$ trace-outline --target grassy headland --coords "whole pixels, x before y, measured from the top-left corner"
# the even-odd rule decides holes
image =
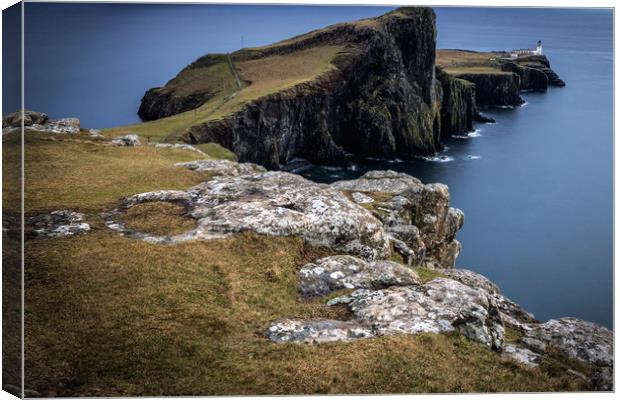
[[[225,239],[157,245],[121,236],[105,227],[101,214],[124,196],[156,189],[184,189],[210,177],[172,164],[197,158],[195,151],[146,147],[124,148],[109,146],[105,141],[79,136],[26,133],[26,212],[32,214],[66,207],[84,212],[92,230],[86,235],[64,238],[31,240],[26,243],[26,378],[26,388],[40,391],[42,395],[83,396],[364,393],[548,391],[584,389],[583,384],[558,368],[556,357],[539,369],[529,369],[502,359],[498,354],[458,334],[435,334],[391,336],[351,342],[320,345],[273,344],[263,334],[271,321],[284,317],[341,319],[347,316],[345,309],[326,307],[323,300],[301,301],[297,291],[297,270],[306,263],[333,253],[329,250],[310,247],[298,238],[277,238],[245,233]],[[134,222],[152,231],[185,226],[180,210],[174,209],[171,221],[150,220],[147,213],[135,211]],[[3,138],[7,155],[19,144],[14,133]]]

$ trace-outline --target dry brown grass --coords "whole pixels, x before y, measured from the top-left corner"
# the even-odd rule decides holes
[[[186,215],[186,209],[180,205],[167,202],[151,202],[136,205],[124,212],[122,218],[126,223],[128,228],[156,235],[173,235],[183,233],[196,227],[196,220],[191,218]]]
[[[530,370],[502,360],[496,353],[457,334],[382,337],[348,343],[319,345],[272,344],[263,336],[270,323],[282,317],[347,319],[346,309],[326,307],[324,300],[302,301],[297,293],[298,267],[333,252],[306,246],[300,238],[278,238],[246,233],[220,240],[187,242],[171,245],[157,245],[121,236],[105,227],[100,212],[123,196],[147,190],[188,187],[203,178],[199,174],[171,165],[196,156],[167,149],[141,148],[118,148],[75,142],[55,142],[33,136],[27,137],[28,210],[70,207],[86,210],[90,233],[67,238],[29,240],[26,244],[26,329],[25,336],[26,388],[40,391],[42,395],[83,396],[360,393],[399,393],[575,390],[585,387],[562,369],[563,363],[554,359],[541,370]]]
[[[125,238],[104,230],[97,229],[89,235],[65,239],[32,241],[27,252],[26,339],[26,386],[44,393],[71,396],[260,394],[471,392],[579,389],[578,383],[565,376],[551,377],[541,370],[529,370],[501,360],[498,355],[459,335],[426,335],[385,337],[348,343],[320,345],[279,345],[268,342],[263,335],[271,321],[284,317],[317,318],[344,318],[343,310],[329,308],[319,301],[301,302],[297,292],[297,269],[305,263],[330,252],[310,248],[297,238],[275,238],[243,233],[231,239],[163,246]]]
[[[332,62],[338,53],[343,50],[343,46],[324,45],[314,47],[283,55],[275,55],[254,60],[237,62],[235,64],[242,80],[248,83],[232,97],[230,91],[221,92],[199,108],[169,117],[141,124],[111,128],[103,131],[108,136],[114,136],[130,132],[134,132],[153,141],[174,141],[189,127],[206,122],[223,118],[241,109],[244,104],[270,94],[291,88],[299,84],[313,80],[334,68]]]
[[[491,52],[478,52],[455,50],[440,49],[436,51],[436,64],[449,74],[454,75],[459,75],[467,73],[484,74],[507,74],[501,70],[498,65],[493,59],[497,58],[498,54]]]
[[[199,154],[192,151],[177,149],[166,149],[144,146],[124,148],[104,145],[102,143],[49,140],[53,135],[26,132],[25,170],[25,202],[26,212],[52,208],[78,208],[84,210],[100,209],[105,205],[132,194],[159,189],[183,189],[204,181],[204,175],[174,165],[174,163],[204,158]],[[19,143],[5,142],[5,148],[11,149]],[[10,199],[16,196],[11,190],[7,195]],[[4,158],[3,163],[12,163],[11,158]],[[15,208],[18,204],[10,202],[9,207]],[[69,135],[55,135],[61,138]]]

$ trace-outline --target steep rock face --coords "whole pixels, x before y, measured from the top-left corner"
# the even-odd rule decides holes
[[[505,71],[512,72],[518,75],[520,79],[520,90],[525,91],[546,91],[549,85],[549,79],[545,73],[537,69],[520,65],[512,62],[507,62],[502,65],[502,70]]]
[[[346,46],[347,54],[331,60],[336,69],[309,82],[249,102],[238,111],[219,120],[196,125],[189,129],[184,136],[185,142],[194,143],[214,141],[235,152],[240,161],[251,161],[274,170],[297,156],[317,163],[338,165],[346,162],[345,153],[384,158],[407,157],[432,154],[441,149],[439,138],[439,107],[436,90],[435,67],[435,14],[430,8],[403,8],[364,23],[343,24],[334,26],[289,43],[258,51],[240,51],[232,55],[233,61],[241,61],[273,54],[287,54],[321,44],[338,44]],[[169,102],[164,96],[158,100],[150,99],[164,90],[152,92],[145,107]]]
[[[371,171],[356,180],[340,181],[333,183],[333,187],[348,193],[381,193],[382,199],[367,205],[376,217],[380,219],[393,238],[404,243],[411,253],[395,246],[404,257],[411,257],[410,263],[435,268],[454,268],[456,259],[461,249],[460,243],[455,239],[456,233],[463,225],[464,216],[461,210],[450,207],[450,196],[447,186],[440,184],[430,184],[424,185],[421,181],[406,174],[389,171]]]
[[[461,134],[469,132],[473,130],[473,124],[477,116],[476,101],[476,93],[475,84],[466,80],[453,77],[444,72],[440,68],[436,68],[436,74],[441,90],[441,134],[443,137],[455,134]]]
[[[521,87],[521,82],[519,76],[513,73],[465,73],[458,76],[460,78],[471,82],[475,84],[475,88],[476,104],[483,107],[506,106],[517,106],[523,104],[523,100],[519,94]]]
[[[558,75],[555,71],[551,69],[550,63],[547,57],[543,55],[532,55],[528,56],[519,58],[517,64],[524,68],[529,68],[535,70],[544,74],[547,78],[549,86],[553,86],[564,87],[565,83]]]

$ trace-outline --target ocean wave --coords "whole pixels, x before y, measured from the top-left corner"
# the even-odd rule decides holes
[[[481,156],[473,155],[467,155],[465,158],[469,160],[476,160],[481,158]]]
[[[470,132],[464,135],[452,135],[452,138],[461,139],[468,139],[482,136],[481,131],[480,129],[477,129],[472,132]]]

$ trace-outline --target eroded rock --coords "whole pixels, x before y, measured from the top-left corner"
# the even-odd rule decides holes
[[[289,319],[285,319],[271,325],[267,333],[268,338],[272,341],[278,343],[290,342],[319,344],[324,342],[343,341],[348,341],[356,339],[366,338],[374,336],[370,328],[351,321],[323,320],[309,321],[302,321]]]
[[[119,136],[112,139],[111,143],[119,146],[126,147],[134,147],[140,145],[140,141],[138,135],[134,134],[126,134],[128,135]]]
[[[23,113],[19,111],[6,115],[2,120],[2,127],[5,128],[11,127],[14,128],[21,128],[23,118],[23,126],[30,126],[34,124],[43,124],[47,122],[48,118],[47,114],[40,112],[25,110]]]
[[[544,352],[549,345],[563,353],[568,357],[576,359],[599,366],[606,367],[613,367],[613,333],[604,327],[575,318],[567,317],[568,318],[553,319],[541,324],[534,324],[521,340],[522,344],[534,351]]]
[[[160,242],[172,242],[197,239],[208,239],[232,233],[247,231],[276,236],[299,236],[312,245],[332,248],[367,259],[384,258],[389,255],[389,240],[380,221],[373,217],[371,213],[347,199],[342,193],[328,186],[311,182],[299,176],[283,172],[265,172],[231,177],[222,176],[191,188],[187,192],[171,191],[150,192],[133,196],[123,200],[120,208],[106,215],[107,226],[129,236],[145,239],[140,233],[127,230],[122,221],[122,211],[136,204],[149,201],[173,201],[185,204],[189,216],[197,220],[197,228],[174,238],[168,237],[148,238]],[[222,173],[229,170],[223,166]]]
[[[502,353],[502,357],[507,359],[511,359],[521,364],[525,365],[529,367],[537,367],[541,358],[540,354],[534,352],[526,348],[521,347],[510,344],[504,346]]]
[[[391,286],[414,285],[419,284],[418,276],[414,271],[397,263],[385,260],[368,262],[358,258],[346,255],[337,255],[323,258],[302,267],[299,272],[299,289],[302,296],[309,297],[323,296],[337,290],[344,289],[357,289],[361,288],[372,289],[378,289]]]
[[[83,234],[90,231],[90,225],[84,222],[85,216],[81,213],[69,210],[57,210],[49,213],[36,215],[27,219],[26,223],[38,237],[62,237]]]
[[[504,329],[496,306],[492,298],[483,290],[472,288],[450,279],[438,278],[424,285],[394,286],[379,290],[359,289],[349,295],[333,299],[329,304],[346,304],[352,315],[351,322],[363,327],[370,327],[372,335],[432,333],[448,332],[457,330],[467,337],[480,342],[494,349],[502,349]],[[324,340],[343,340],[337,335],[326,335]],[[293,320],[293,327],[304,326],[305,322]],[[286,341],[298,341],[294,335],[288,335]],[[281,326],[278,331],[283,332]]]
[[[464,217],[462,211],[449,206],[450,198],[447,186],[440,184],[431,184],[425,185],[419,180],[406,174],[388,171],[370,171],[358,179],[334,182],[332,187],[353,193],[379,193],[385,200],[372,203],[373,214],[380,219],[394,237],[404,242],[417,256],[413,263],[431,268],[454,268],[456,259],[461,249],[460,243],[455,239],[456,233],[463,225]],[[409,258],[408,251],[403,251],[402,255]]]
[[[31,129],[42,132],[56,133],[71,134],[76,134],[80,132],[80,120],[76,118],[61,118],[63,119],[51,120],[43,124],[34,124],[30,126]]]
[[[200,172],[204,172],[212,174],[215,176],[236,176],[261,172],[265,172],[266,169],[256,164],[248,163],[239,163],[227,160],[198,160],[194,161],[179,163],[175,164],[175,165],[187,168],[194,171]]]

